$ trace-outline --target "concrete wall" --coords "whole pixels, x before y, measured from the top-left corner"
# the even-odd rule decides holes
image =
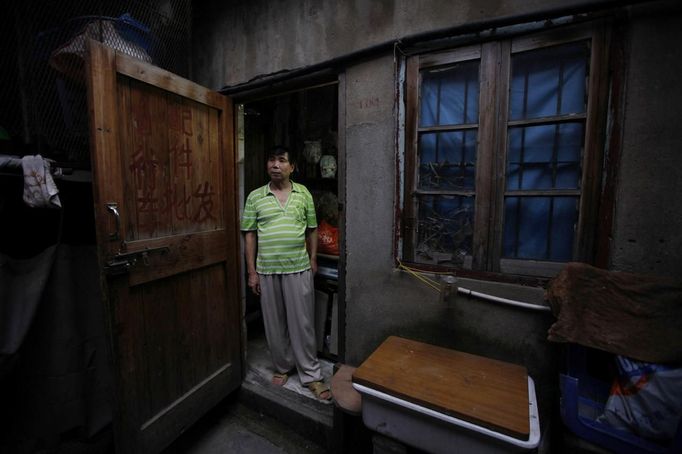
[[[612,254],[612,269],[650,273],[682,278],[682,171],[682,122],[681,118],[682,86],[679,79],[682,72],[682,51],[679,45],[682,40],[682,6],[678,5],[675,9],[648,12],[644,7],[633,10],[628,57],[629,67],[627,83],[622,160],[620,170]]]
[[[553,345],[546,341],[546,333],[553,319],[549,313],[510,308],[462,296],[439,302],[439,294],[406,272],[394,270],[393,253],[396,175],[395,127],[395,71],[392,54],[348,68],[346,72],[346,297],[346,362],[358,366],[388,335],[396,335],[526,366],[536,381],[540,400],[545,414],[556,393]],[[543,289],[460,279],[460,286],[505,297],[542,304]]]
[[[418,33],[446,28],[468,23],[562,7],[593,3],[589,1],[565,0],[487,0],[465,1],[439,0],[281,0],[223,1],[214,0],[194,3],[194,53],[195,77],[200,84],[216,89],[246,81],[260,75],[273,73],[285,69],[299,68],[353,52],[374,45]]]
[[[359,365],[388,335],[397,335],[525,365],[537,383],[541,407],[546,415],[548,407],[556,404],[556,346],[546,341],[546,333],[554,318],[547,313],[508,308],[462,296],[439,302],[438,294],[406,273],[395,271],[392,258],[396,183],[396,76],[393,55],[383,54],[345,68],[345,130],[346,174],[346,363]],[[255,0],[251,2],[214,2],[206,8],[198,7],[195,54],[195,78],[203,84],[216,88],[246,81],[256,76],[317,63],[372,45],[412,34],[481,20],[588,2],[562,1],[370,1],[333,1],[297,0],[273,2]],[[682,71],[682,32],[678,2],[657,2],[667,7],[658,12],[648,6],[634,7],[624,46],[628,66],[622,141],[623,147],[619,171],[610,261],[613,269],[653,273],[680,277],[682,270],[682,202],[680,177],[682,130],[679,126],[682,94],[679,76]],[[543,289],[460,279],[461,286],[502,296],[542,304]]]

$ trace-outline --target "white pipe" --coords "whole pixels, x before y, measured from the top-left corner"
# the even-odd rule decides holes
[[[504,304],[513,306],[520,307],[532,310],[545,311],[550,312],[551,308],[547,306],[537,305],[509,299],[499,297],[479,292],[473,291],[469,289],[458,287],[458,292],[466,295]]]

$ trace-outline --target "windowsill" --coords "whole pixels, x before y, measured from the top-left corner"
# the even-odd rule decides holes
[[[559,272],[566,265],[563,263],[548,263],[554,267],[551,271],[553,274],[549,276],[549,271],[545,269],[545,275],[541,274],[537,268],[534,271],[531,266],[525,268],[515,263],[512,263],[510,268],[516,265],[515,270],[519,274],[508,272],[491,272],[467,269],[462,267],[449,266],[424,263],[410,262],[403,262],[403,264],[413,269],[428,273],[441,274],[452,274],[460,278],[464,278],[482,281],[521,285],[529,287],[544,287],[548,280]],[[539,264],[545,265],[549,262],[531,262],[534,264]],[[399,267],[396,262],[396,269],[400,271]],[[510,262],[520,262],[515,260],[510,260]]]
[[[545,278],[551,278],[555,276],[565,267],[566,263],[562,262],[553,262],[528,260],[506,259],[502,258],[500,261],[501,272],[505,274],[509,274],[529,276]]]

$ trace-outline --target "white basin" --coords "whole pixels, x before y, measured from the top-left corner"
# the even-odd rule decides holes
[[[540,440],[539,418],[534,383],[528,376],[529,416],[530,434],[528,440],[521,440],[469,422],[424,407],[353,382],[353,386],[362,396],[362,415],[364,424],[370,429],[425,451],[433,453],[496,453],[527,452],[538,447]]]

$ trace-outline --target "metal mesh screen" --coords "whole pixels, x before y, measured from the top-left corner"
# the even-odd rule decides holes
[[[189,77],[191,34],[191,0],[120,1],[86,0],[62,2],[46,2],[38,0],[24,0],[8,6],[10,23],[0,33],[5,51],[0,57],[0,63],[4,69],[0,78],[3,106],[0,122],[7,132],[23,144],[30,144],[30,153],[39,153],[56,160],[89,166],[87,95],[82,72],[86,38],[95,39],[123,52],[185,77]]]

